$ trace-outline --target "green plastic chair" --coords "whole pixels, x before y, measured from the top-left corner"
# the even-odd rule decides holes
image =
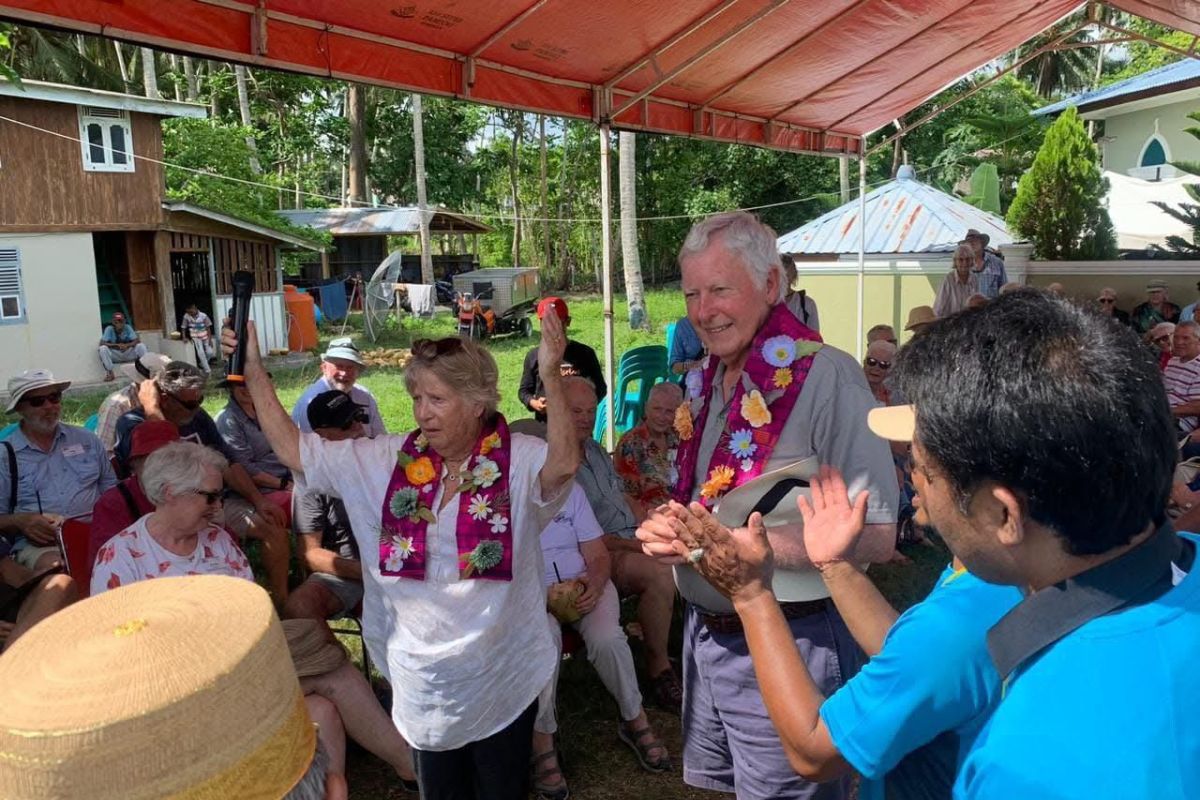
[[[623,433],[636,425],[641,419],[650,392],[655,384],[669,379],[668,350],[660,345],[651,345],[633,349],[623,354],[619,363],[614,393],[616,429]]]

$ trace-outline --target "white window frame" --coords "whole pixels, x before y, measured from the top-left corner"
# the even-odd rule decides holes
[[[27,324],[27,309],[23,289],[23,280],[20,253],[18,248],[0,246],[0,325]],[[6,313],[4,307],[5,302],[14,299],[18,302],[18,313],[14,315]]]
[[[132,138],[132,127],[129,112],[124,110],[84,106],[79,106],[79,126],[81,151],[84,171],[93,172],[135,172],[135,162]],[[89,134],[89,128],[92,124],[100,127],[103,161],[97,162],[92,159],[92,144]],[[115,163],[112,136],[113,128],[119,128],[123,131],[125,163]]]

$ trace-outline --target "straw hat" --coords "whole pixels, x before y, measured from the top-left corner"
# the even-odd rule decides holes
[[[932,307],[924,305],[915,307],[910,310],[904,330],[911,331],[917,330],[921,327],[937,320]]]
[[[219,575],[146,580],[73,604],[33,628],[0,657],[0,797],[10,800],[41,798],[87,798],[91,800],[134,800],[167,797],[188,800],[277,800],[288,793],[306,773],[315,754],[316,732],[306,710],[280,623],[264,590],[243,579]]]

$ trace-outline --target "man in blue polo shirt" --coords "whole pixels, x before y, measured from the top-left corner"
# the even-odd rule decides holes
[[[61,561],[56,534],[66,518],[89,516],[97,497],[117,483],[104,447],[93,432],[61,423],[61,400],[69,381],[58,381],[48,370],[29,370],[9,380],[8,388],[10,399],[5,412],[20,416],[19,428],[0,446],[0,533],[11,545],[12,557],[25,568],[39,573]]]

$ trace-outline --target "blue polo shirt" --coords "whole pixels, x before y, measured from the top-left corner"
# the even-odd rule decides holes
[[[104,330],[102,336],[102,341],[109,343],[125,343],[134,341],[138,336],[133,326],[126,324],[119,334],[113,325],[108,325]]]
[[[42,512],[70,516],[89,515],[99,495],[116,485],[116,479],[105,448],[95,434],[83,428],[60,423],[49,453],[45,452],[31,444],[19,427],[6,440],[14,449],[17,466],[17,502],[15,508],[10,508],[11,480],[8,457],[0,444],[0,514],[39,513],[39,503]]]
[[[669,355],[669,367],[681,362],[694,360],[703,355],[704,350],[702,342],[687,316],[679,319],[676,324],[674,337]]]
[[[981,800],[1086,798],[1090,800],[1179,800],[1200,798],[1200,679],[1200,576],[1194,571],[1152,602],[1125,608],[1091,620],[1019,665],[1010,675],[1002,695],[964,763],[954,789],[954,798]],[[1194,534],[1179,534],[1199,544]]]
[[[863,800],[890,798],[947,798],[961,759],[984,723],[984,715],[1000,689],[1000,679],[987,651],[986,634],[989,628],[1022,599],[1017,588],[987,584],[966,571],[947,568],[928,597],[902,614],[887,634],[879,654],[821,706],[820,713],[840,754],[864,777],[859,796]]]

